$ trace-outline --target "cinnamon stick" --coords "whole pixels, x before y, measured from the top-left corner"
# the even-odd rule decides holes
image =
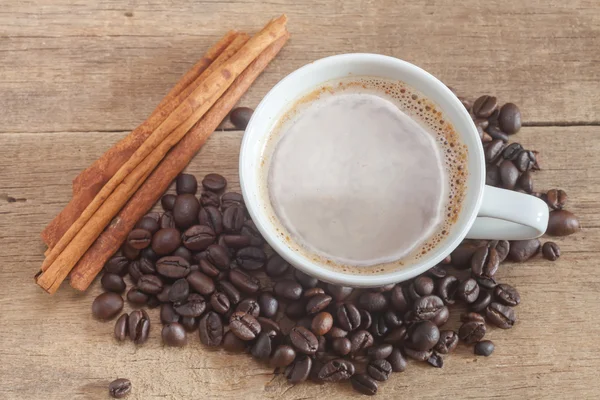
[[[54,247],[68,229],[72,225],[101,189],[158,126],[202,81],[197,79],[209,66],[214,64],[217,59],[233,41],[240,34],[235,31],[230,31],[207,51],[199,61],[187,72],[162,100],[146,121],[136,128],[127,136],[116,144],[73,180],[73,195],[71,200],[67,205],[47,226],[41,233],[42,240],[50,247]],[[225,61],[228,57],[221,60],[221,62]]]
[[[166,154],[209,109],[247,66],[265,49],[276,40],[285,34],[286,17],[283,16],[272,21],[249,41],[230,59],[222,66],[217,69],[174,110],[106,184],[78,219],[65,234],[59,243],[68,243],[52,264],[37,279],[37,284],[50,293],[54,293],[71,270],[112,219]]]
[[[66,248],[71,241],[95,213],[108,196],[127,175],[132,170],[124,165],[109,181],[92,200],[77,219],[68,229],[46,256],[41,268],[42,271],[47,270],[50,266]],[[244,44],[249,40],[247,34],[239,34],[225,50],[197,79],[200,83],[210,76],[237,52],[241,49]],[[129,165],[132,164],[131,158],[139,152],[143,150],[142,147],[148,145],[145,141],[125,164]],[[173,121],[170,126],[172,130],[180,125],[181,121]],[[188,128],[199,119],[197,118],[186,124],[182,129]],[[181,94],[183,94],[190,91],[188,86]],[[142,154],[139,159],[144,159]],[[137,167],[133,164],[133,168]],[[172,117],[170,115],[167,119]]]
[[[268,64],[277,54],[290,36],[286,34],[270,46],[238,77],[234,83],[211,109],[185,136],[169,153],[113,221],[88,250],[72,271],[70,277],[70,285],[74,288],[81,291],[86,290],[100,271],[107,260],[118,250],[137,221],[152,208],[169,186],[173,180],[187,165],[217,127]]]

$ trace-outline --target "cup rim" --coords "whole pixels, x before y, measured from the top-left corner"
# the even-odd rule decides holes
[[[380,274],[365,275],[340,272],[325,268],[300,256],[286,245],[280,238],[265,226],[269,219],[255,202],[245,176],[250,173],[245,167],[249,153],[251,132],[263,114],[267,114],[264,110],[278,91],[289,82],[313,69],[335,65],[339,63],[350,63],[364,60],[392,64],[404,73],[416,74],[429,85],[435,86],[445,99],[453,104],[453,110],[449,111],[440,106],[445,113],[455,115],[450,119],[461,118],[466,119],[471,135],[478,135],[477,130],[468,112],[453,92],[441,81],[423,69],[411,63],[394,57],[370,53],[349,53],[330,56],[309,63],[293,71],[271,88],[256,108],[247,126],[241,143],[239,159],[239,174],[241,190],[249,213],[258,230],[275,252],[298,269],[325,282],[354,287],[374,287],[409,280],[425,272],[440,262],[457,247],[466,236],[476,217],[482,203],[485,180],[485,173],[480,173],[480,179],[474,182],[476,187],[469,187],[470,197],[475,197],[474,206],[468,210],[462,209],[461,214],[468,214],[460,231],[455,234],[453,239],[445,244],[442,252],[422,263],[417,263]],[[480,169],[485,167],[482,146],[469,146],[469,152],[473,152]],[[278,112],[285,111],[290,104],[283,104],[278,107]],[[467,185],[473,185],[470,178]],[[259,133],[267,136],[270,132]]]

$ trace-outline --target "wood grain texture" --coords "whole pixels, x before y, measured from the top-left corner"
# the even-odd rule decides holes
[[[195,333],[186,349],[162,348],[157,310],[150,312],[153,324],[150,341],[138,349],[132,343],[117,344],[112,337],[114,322],[104,323],[93,320],[90,314],[91,301],[100,291],[98,281],[86,294],[77,293],[65,285],[53,298],[46,295],[33,282],[32,275],[41,264],[43,247],[37,235],[50,218],[65,204],[70,193],[70,180],[84,167],[126,134],[119,132],[112,133],[64,132],[47,134],[5,134],[0,137],[0,227],[2,242],[0,253],[0,375],[4,384],[0,386],[0,399],[104,399],[108,382],[118,377],[128,377],[134,384],[132,399],[164,398],[169,399],[196,398],[210,399],[269,398],[295,399],[310,398],[349,398],[355,396],[348,384],[317,385],[310,383],[293,386],[247,355],[233,355],[204,348]],[[594,156],[600,148],[600,127],[535,127],[523,129],[514,139],[541,152],[543,171],[535,174],[535,184],[540,190],[559,186],[569,193],[569,208],[579,216],[584,229],[580,234],[556,240],[561,246],[563,256],[554,264],[539,257],[524,264],[503,264],[499,272],[500,279],[517,287],[522,294],[522,304],[516,309],[520,322],[510,331],[491,329],[487,336],[497,344],[496,352],[489,358],[475,357],[469,347],[461,345],[440,370],[411,361],[406,373],[396,374],[381,387],[379,398],[527,398],[597,398],[600,393],[600,383],[596,378],[600,363],[599,349],[600,279],[596,266],[600,251],[600,159]],[[186,170],[199,176],[217,171],[227,177],[233,190],[238,188],[237,161],[242,132],[216,132]],[[457,328],[457,321],[453,320],[447,326]]]
[[[388,54],[416,63],[466,95],[474,96],[488,92],[520,105],[525,123],[549,126],[523,128],[516,138],[527,147],[539,150],[543,170],[535,175],[536,189],[563,188],[569,195],[568,209],[577,214],[584,229],[579,234],[559,240],[563,256],[553,264],[538,257],[524,264],[503,264],[498,277],[520,289],[523,303],[516,309],[520,322],[510,331],[492,329],[487,335],[498,345],[492,358],[474,357],[471,349],[461,345],[440,370],[410,361],[407,372],[395,375],[381,387],[378,399],[423,398],[597,399],[600,395],[600,341],[600,275],[597,270],[600,248],[600,113],[596,99],[600,89],[600,4],[595,0],[479,1],[475,0],[408,2],[361,0],[255,2],[251,0],[158,1],[3,0],[0,9],[0,274],[0,399],[107,399],[107,384],[116,377],[128,377],[135,387],[129,399],[249,399],[358,398],[348,384],[288,385],[284,378],[248,357],[203,348],[196,334],[185,349],[162,348],[157,311],[152,311],[151,339],[143,347],[116,343],[112,337],[113,324],[94,321],[89,313],[92,300],[100,291],[98,282],[84,295],[66,287],[50,298],[35,285],[32,276],[41,263],[44,249],[38,234],[69,200],[72,178],[143,120],[185,71],[229,28],[255,32],[268,18],[287,12],[292,40],[239,103],[253,107],[277,81],[298,67],[326,55],[361,51]],[[225,174],[234,190],[238,188],[237,159],[242,132],[231,131],[215,133],[187,170],[199,176],[211,171]]]
[[[600,46],[600,4],[595,0],[480,1],[476,0],[408,2],[357,0],[256,2],[252,0],[222,1],[143,1],[99,0],[94,2],[67,0],[4,0],[0,12],[0,110],[0,132],[116,131],[132,129],[149,114],[165,93],[208,47],[230,28],[254,32],[270,17],[286,12],[290,18],[289,30],[294,38],[242,102],[255,105],[274,83],[298,67],[319,58],[338,53],[369,52],[388,54],[416,63],[464,93],[493,92],[505,101],[512,101],[523,107],[525,121],[532,123],[600,123],[600,112],[592,100],[600,91],[600,61],[597,50]]]

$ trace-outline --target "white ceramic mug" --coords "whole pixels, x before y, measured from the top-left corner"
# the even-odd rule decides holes
[[[327,282],[354,287],[374,287],[403,281],[415,277],[436,265],[453,251],[464,238],[513,240],[534,238],[542,235],[546,230],[548,221],[548,207],[543,201],[533,196],[496,188],[485,185],[485,164],[483,150],[477,130],[470,116],[458,98],[439,80],[419,67],[395,58],[373,54],[343,54],[322,59],[306,65],[287,76],[271,89],[256,109],[247,127],[240,150],[240,183],[246,205],[251,216],[258,229],[272,248],[295,267],[310,275]],[[279,236],[264,207],[264,202],[269,200],[258,190],[262,177],[260,169],[265,144],[275,124],[300,98],[329,81],[349,76],[368,76],[402,81],[416,89],[438,105],[468,148],[468,177],[466,194],[459,217],[445,240],[416,263],[386,273],[369,275],[345,273],[329,269],[294,250]]]

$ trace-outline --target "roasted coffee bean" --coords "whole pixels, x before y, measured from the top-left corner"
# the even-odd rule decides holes
[[[184,347],[187,343],[187,336],[186,331],[180,323],[174,322],[175,323],[170,323],[163,326],[161,334],[163,343],[168,346],[175,347]]]
[[[169,294],[171,286],[170,284],[164,282],[162,291],[158,294],[156,296],[157,300],[161,303],[164,303],[169,302]]]
[[[195,176],[190,174],[186,174],[182,173],[183,174],[178,175],[176,179],[176,191],[178,195],[185,194],[196,194],[198,188],[198,184]]]
[[[156,222],[160,222],[160,220],[161,214],[158,212],[150,212],[146,214],[145,214],[143,218],[151,218],[155,220]]]
[[[468,303],[472,303],[477,300],[480,291],[478,283],[474,279],[470,278],[459,283],[456,293],[455,297]]]
[[[117,320],[116,325],[115,323],[114,334],[115,338],[119,341],[124,341],[128,336],[128,326],[127,322],[128,318],[128,314],[124,312]]]
[[[138,258],[140,253],[140,250],[130,246],[126,241],[121,247],[121,252],[128,260],[132,261]]]
[[[389,329],[383,316],[384,315],[374,314],[372,322],[370,329],[370,331],[374,337],[378,339],[384,337],[388,333]]]
[[[408,333],[408,339],[406,343],[407,346],[415,350],[422,351],[426,351],[430,350],[438,343],[440,336],[440,332],[437,326],[432,321],[422,321],[416,323],[409,328]]]
[[[350,336],[351,346],[351,353],[356,353],[362,350],[364,350],[372,346],[374,342],[374,338],[368,331],[364,330],[354,331]]]
[[[159,259],[156,263],[156,269],[159,274],[167,278],[174,279],[184,278],[189,274],[190,270],[190,265],[188,261],[181,257],[175,257],[169,256]]]
[[[339,382],[344,380],[348,380],[355,372],[355,366],[351,361],[343,359],[335,359],[331,360],[323,365],[318,374],[319,379],[323,381],[330,382]]]
[[[287,367],[285,372],[285,376],[290,384],[295,384],[300,383],[306,380],[310,373],[312,366],[312,359],[308,356],[303,356],[297,357],[295,361]]]
[[[366,330],[370,328],[372,324],[372,314],[365,310],[359,310],[360,315],[361,319],[360,324],[356,329],[364,329]]]
[[[392,310],[387,310],[383,315],[383,319],[385,320],[386,324],[389,328],[395,328],[400,326],[403,324],[402,317],[400,314]],[[362,312],[361,314],[361,320],[362,318]]]
[[[229,326],[236,336],[243,340],[249,341],[255,339],[261,331],[261,326],[259,322],[252,315],[242,312],[234,312],[230,318]],[[316,337],[315,340],[316,343]]]
[[[152,238],[152,248],[156,254],[161,256],[169,254],[178,248],[181,244],[181,236],[178,230],[174,228],[165,228],[160,230],[156,232]]]
[[[328,332],[327,336],[332,339],[339,338],[345,338],[348,334],[348,332],[336,326],[333,326],[331,330]]]
[[[303,290],[301,285],[297,282],[293,280],[289,279],[285,279],[275,283],[274,288],[274,292],[276,296],[289,300],[299,300],[302,296]]]
[[[220,240],[222,239],[224,244],[228,247],[234,249],[239,249],[251,246],[252,242],[250,237],[242,235],[232,234],[226,235],[220,235]]]
[[[566,205],[567,199],[567,194],[563,190],[557,189],[550,189],[546,194],[546,201],[549,207],[555,210],[561,210]]]
[[[521,114],[519,108],[515,104],[511,103],[506,103],[501,107],[498,119],[499,126],[501,130],[510,135],[518,132],[521,127]]]
[[[558,245],[556,243],[552,242],[546,242],[542,247],[542,253],[544,257],[548,260],[553,261],[557,260],[560,256],[560,249]]]
[[[301,353],[310,355],[315,354],[318,348],[318,340],[314,334],[309,330],[305,328],[300,326],[296,326],[290,331],[289,336],[291,342],[294,347]]]
[[[199,261],[199,266],[198,270],[206,275],[211,277],[214,278],[218,276],[221,271],[208,261],[203,259]]]
[[[428,295],[420,298],[414,302],[413,306],[413,310],[415,317],[419,320],[429,320],[433,319],[440,310],[444,307],[444,303],[440,297],[433,295]]]
[[[151,246],[144,248],[140,253],[140,260],[146,260],[151,266],[151,267],[155,273],[154,264],[154,263],[159,257],[154,251]]]
[[[414,290],[420,297],[429,295],[433,293],[434,289],[434,284],[433,280],[429,277],[425,276],[420,276],[415,279],[412,284],[414,288]]]
[[[187,280],[192,289],[201,294],[207,296],[211,294],[215,291],[215,286],[214,282],[210,277],[203,273],[199,271],[195,271],[188,275]]]
[[[315,314],[324,310],[332,301],[332,297],[328,295],[324,294],[318,294],[308,298],[308,301],[306,305],[306,310],[308,314]],[[307,293],[305,292],[304,296],[306,297]],[[313,290],[312,288],[308,291]]]
[[[211,206],[207,206],[201,208],[199,212],[198,219],[200,225],[204,225],[210,227],[214,231],[216,235],[220,235],[223,230],[223,218],[221,213],[217,207]]]
[[[206,309],[206,302],[203,296],[193,293],[188,296],[186,303],[175,304],[174,307],[175,311],[180,315],[184,317],[198,317],[203,314]]]
[[[450,316],[449,310],[447,306],[444,306],[435,316],[431,321],[439,327],[445,324],[448,320]]]
[[[517,187],[521,189],[525,192],[530,194],[533,193],[534,188],[533,185],[533,180],[532,175],[530,171],[525,171],[518,180],[517,183]]]
[[[406,369],[407,363],[399,348],[394,347],[390,355],[387,359],[391,366],[393,372],[404,372]]]
[[[367,355],[371,360],[386,359],[391,355],[393,348],[392,344],[382,344],[371,347],[367,349]]]
[[[270,277],[277,277],[283,275],[291,265],[280,256],[274,253],[269,259],[266,265],[266,274]]]
[[[166,194],[162,196],[161,200],[161,204],[164,210],[167,211],[172,211],[174,206],[175,202],[177,196],[172,194]]]
[[[397,311],[404,313],[410,309],[410,301],[405,296],[401,286],[398,284],[391,290],[390,297],[390,301],[393,308]]]
[[[294,278],[301,284],[304,289],[310,289],[316,287],[318,283],[318,279],[306,274],[303,272],[295,268],[294,273]]]
[[[455,295],[458,288],[460,282],[456,277],[452,275],[448,275],[439,281],[437,287],[437,292],[436,292],[445,304],[455,304]]]
[[[189,283],[186,279],[182,278],[173,283],[171,287],[168,298],[170,302],[176,303],[180,303],[185,301],[189,295],[190,291]]]
[[[481,246],[477,246],[472,243],[461,243],[451,254],[451,261],[453,266],[460,269],[465,269],[470,268],[471,264],[471,259],[473,255],[478,249]]]
[[[483,95],[475,100],[472,107],[472,111],[475,116],[479,118],[487,118],[491,116],[493,112],[497,109],[497,101],[496,97],[487,95]]]
[[[519,154],[523,151],[523,148],[521,144],[517,143],[510,143],[504,150],[502,154],[502,158],[509,160],[515,160]]]
[[[503,160],[499,167],[500,179],[502,188],[512,190],[516,187],[516,183],[519,177],[519,171],[513,162],[509,160]]]
[[[350,332],[358,328],[361,324],[361,316],[360,312],[356,306],[350,303],[343,303],[337,307],[336,312],[336,321],[339,326],[346,331]]]
[[[223,340],[223,346],[226,351],[231,352],[243,352],[246,348],[247,342],[237,337],[234,332],[230,330],[224,335]]]
[[[513,162],[516,167],[519,171],[524,172],[528,171],[532,169],[535,170],[539,169],[534,151],[523,150],[518,154],[516,158]]]
[[[251,298],[246,298],[241,301],[237,306],[235,310],[237,312],[244,312],[249,314],[255,317],[256,319],[260,314],[260,307],[258,303],[255,299]]]
[[[220,192],[226,187],[227,183],[226,179],[222,176],[218,174],[214,173],[210,173],[205,176],[202,181],[202,186],[207,190],[214,192]]]
[[[198,327],[198,318],[192,317],[182,317],[180,322],[181,324],[187,332],[194,332]]]
[[[130,339],[136,344],[142,344],[147,341],[149,333],[150,327],[150,320],[148,315],[145,310],[134,310],[129,314],[128,321],[128,328]]]
[[[146,258],[142,258],[140,259],[132,262],[132,263],[136,263],[137,262],[139,266],[139,272],[142,274],[156,274],[156,268],[154,263],[150,260]],[[137,282],[141,276],[140,274],[140,276],[136,276],[136,280],[135,281]]]
[[[504,141],[496,139],[492,141],[484,146],[484,154],[486,163],[495,163],[501,155],[505,147]]]
[[[234,192],[227,192],[222,195],[221,200],[221,206],[223,210],[224,210],[230,207],[235,206],[244,208],[245,206],[244,200],[242,195],[240,193]]]
[[[245,210],[241,207],[236,206],[232,206],[223,211],[223,229],[225,232],[234,233],[240,232],[243,226],[245,217]]]
[[[478,249],[474,254],[471,260],[471,265],[472,275],[476,278],[487,278],[485,279],[493,278],[500,264],[500,258],[496,248],[492,248],[485,246]]]
[[[377,382],[372,378],[366,374],[361,373],[353,375],[351,379],[350,379],[353,389],[361,394],[373,396],[377,393],[378,387]]]
[[[532,239],[526,240],[511,241],[509,256],[512,261],[518,262],[522,262],[526,261],[538,253],[540,249],[541,244],[539,239]]]
[[[432,351],[419,351],[408,347],[404,347],[404,352],[406,356],[414,360],[419,361],[427,361],[432,354]]]
[[[514,311],[512,307],[501,304],[496,302],[492,302],[486,310],[486,317],[489,322],[498,327],[503,329],[507,329],[512,328],[516,321],[516,316]]]
[[[580,230],[580,224],[575,215],[568,211],[564,210],[558,210],[550,212],[549,217],[548,227],[546,233],[551,236],[565,236],[570,235]]]
[[[192,194],[182,194],[177,196],[173,210],[173,215],[176,226],[181,229],[186,229],[196,224],[197,224],[200,205],[198,199]]]
[[[487,247],[491,249],[493,249],[492,248],[496,250],[499,261],[501,264],[506,258],[510,250],[510,243],[506,240],[493,240],[489,242],[488,241]]]
[[[131,391],[132,385],[129,379],[120,378],[113,381],[109,384],[109,395],[114,398],[123,398],[127,396]]]
[[[211,244],[206,250],[206,259],[212,264],[221,270],[225,270],[229,268],[231,261],[229,254],[226,248],[217,244]]]
[[[220,281],[217,285],[217,289],[222,292],[226,294],[229,299],[231,304],[235,305],[239,303],[241,299],[241,295],[239,290],[229,281]]]
[[[135,287],[132,287],[127,293],[126,297],[129,302],[136,305],[143,305],[147,303],[149,298],[149,295],[144,293]]]
[[[277,335],[281,335],[281,329],[278,323],[271,319],[263,317],[258,317],[257,320],[261,326],[261,330],[266,331],[273,331],[277,333]]]
[[[109,292],[122,293],[126,290],[126,285],[123,279],[120,275],[109,273],[104,273],[101,279],[101,284],[104,290]]]
[[[440,335],[439,339],[437,343],[433,348],[435,352],[442,354],[447,354],[453,351],[457,347],[459,339],[458,335],[455,331],[449,330],[440,331]]]
[[[475,312],[480,312],[484,311],[491,302],[492,300],[492,296],[489,291],[484,290],[480,290],[479,296],[478,296],[477,300],[469,305],[469,309]]]
[[[273,318],[277,313],[279,305],[278,300],[274,297],[272,293],[268,292],[262,292],[258,298],[258,304],[260,307],[260,314],[265,317],[269,318]]]
[[[246,270],[256,270],[262,268],[266,261],[267,257],[265,253],[262,249],[255,247],[246,247],[238,251],[236,255],[236,263],[242,268]]]
[[[193,260],[193,255],[191,251],[184,246],[179,246],[172,254],[171,252],[171,256],[175,256],[184,258],[187,261],[191,263]]]
[[[139,250],[143,249],[147,247],[151,244],[152,237],[152,233],[144,229],[134,229],[129,233],[127,237],[127,241],[128,245],[134,248]]]
[[[374,379],[381,381],[386,381],[389,377],[392,371],[392,366],[387,360],[383,359],[375,359],[368,364],[366,369],[368,374]]]
[[[153,309],[159,306],[160,306],[161,302],[158,300],[156,296],[151,296],[153,295],[149,296],[146,306],[151,309]]]
[[[109,320],[116,316],[122,309],[124,304],[123,298],[119,294],[112,292],[106,292],[101,294],[95,298],[92,304],[92,313],[95,318],[102,320]]]
[[[223,323],[221,319],[220,315],[213,311],[209,311],[200,319],[199,324],[199,334],[201,343],[207,346],[212,347],[216,347],[220,345],[223,339]]]
[[[285,345],[279,345],[272,354],[269,364],[271,368],[275,368],[286,367],[291,364],[294,360],[296,356],[296,352],[291,346]]]
[[[291,302],[287,305],[285,309],[285,313],[289,318],[293,319],[297,319],[303,317],[306,313],[306,309],[307,299],[302,299],[300,300]]]
[[[269,359],[273,350],[273,340],[276,335],[275,331],[263,331],[258,335],[257,339],[251,348],[251,354],[257,359],[261,360],[265,360]]]
[[[209,226],[201,225],[195,225],[188,228],[181,236],[183,243],[185,247],[192,251],[201,251],[207,249],[210,245],[214,243],[216,236],[215,232]]]
[[[315,335],[323,335],[327,334],[333,325],[333,318],[331,314],[327,312],[320,312],[314,316],[312,320],[311,329]]]
[[[387,300],[385,296],[381,293],[367,292],[363,292],[359,297],[357,302],[357,306],[370,312],[379,312],[384,310],[387,306]]]
[[[129,261],[126,257],[122,256],[112,256],[104,266],[106,272],[123,276],[128,273]]]
[[[209,191],[203,191],[201,194],[200,198],[200,202],[203,207],[210,206],[216,207],[220,207],[220,196],[217,194],[213,192]]]
[[[137,283],[137,288],[142,292],[150,295],[154,294],[155,295],[161,292],[163,288],[163,282],[158,276],[154,275],[142,275],[139,279]]]
[[[483,323],[485,322],[485,318],[480,314],[475,312],[469,312],[461,314],[460,319],[461,322],[467,322],[474,321]]]
[[[341,286],[332,284],[327,284],[326,291],[328,293],[332,296],[334,300],[338,302],[343,301],[352,293],[354,289],[350,287]]]
[[[216,292],[212,294],[210,300],[210,304],[213,310],[219,314],[223,314],[227,313],[231,309],[231,305],[229,299],[225,293],[220,292]]]
[[[246,107],[236,107],[230,112],[229,118],[231,122],[237,129],[241,130],[245,130],[251,118],[254,111],[252,108]]]
[[[436,265],[427,271],[427,275],[433,278],[434,279],[439,279],[443,278],[447,276],[447,271],[444,267],[440,265]]]
[[[508,142],[508,135],[501,130],[496,124],[491,124],[491,122],[485,130],[486,133],[493,139],[498,139],[504,141],[505,143]]]
[[[486,357],[490,356],[493,352],[495,348],[495,346],[493,342],[489,340],[485,340],[477,343],[474,347],[474,353],[477,355],[485,356]]]
[[[472,344],[477,342],[481,340],[484,336],[486,332],[486,324],[478,321],[470,321],[462,324],[459,329],[458,334],[459,338],[467,344]]]
[[[166,324],[172,323],[180,321],[180,317],[175,311],[172,304],[168,303],[164,303],[161,305],[160,316],[161,323]]]
[[[401,326],[392,330],[386,335],[384,339],[384,343],[389,343],[395,345],[399,345],[405,341],[407,330],[405,326]]]
[[[496,165],[487,165],[486,168],[486,185],[498,187],[500,184],[501,180],[499,167]]]
[[[344,337],[339,337],[332,340],[332,348],[334,353],[340,356],[344,356],[350,353],[351,349],[351,343],[349,339]]]
[[[260,290],[260,284],[259,280],[255,277],[248,274],[238,269],[234,269],[229,271],[229,278],[232,284],[238,289],[242,292],[249,294],[254,294]]]
[[[168,229],[175,228],[175,221],[172,212],[166,212],[161,215],[159,223],[161,229]]]
[[[433,366],[437,368],[442,368],[443,366],[443,360],[442,356],[434,351],[433,351],[431,355],[427,360],[428,363]]]

